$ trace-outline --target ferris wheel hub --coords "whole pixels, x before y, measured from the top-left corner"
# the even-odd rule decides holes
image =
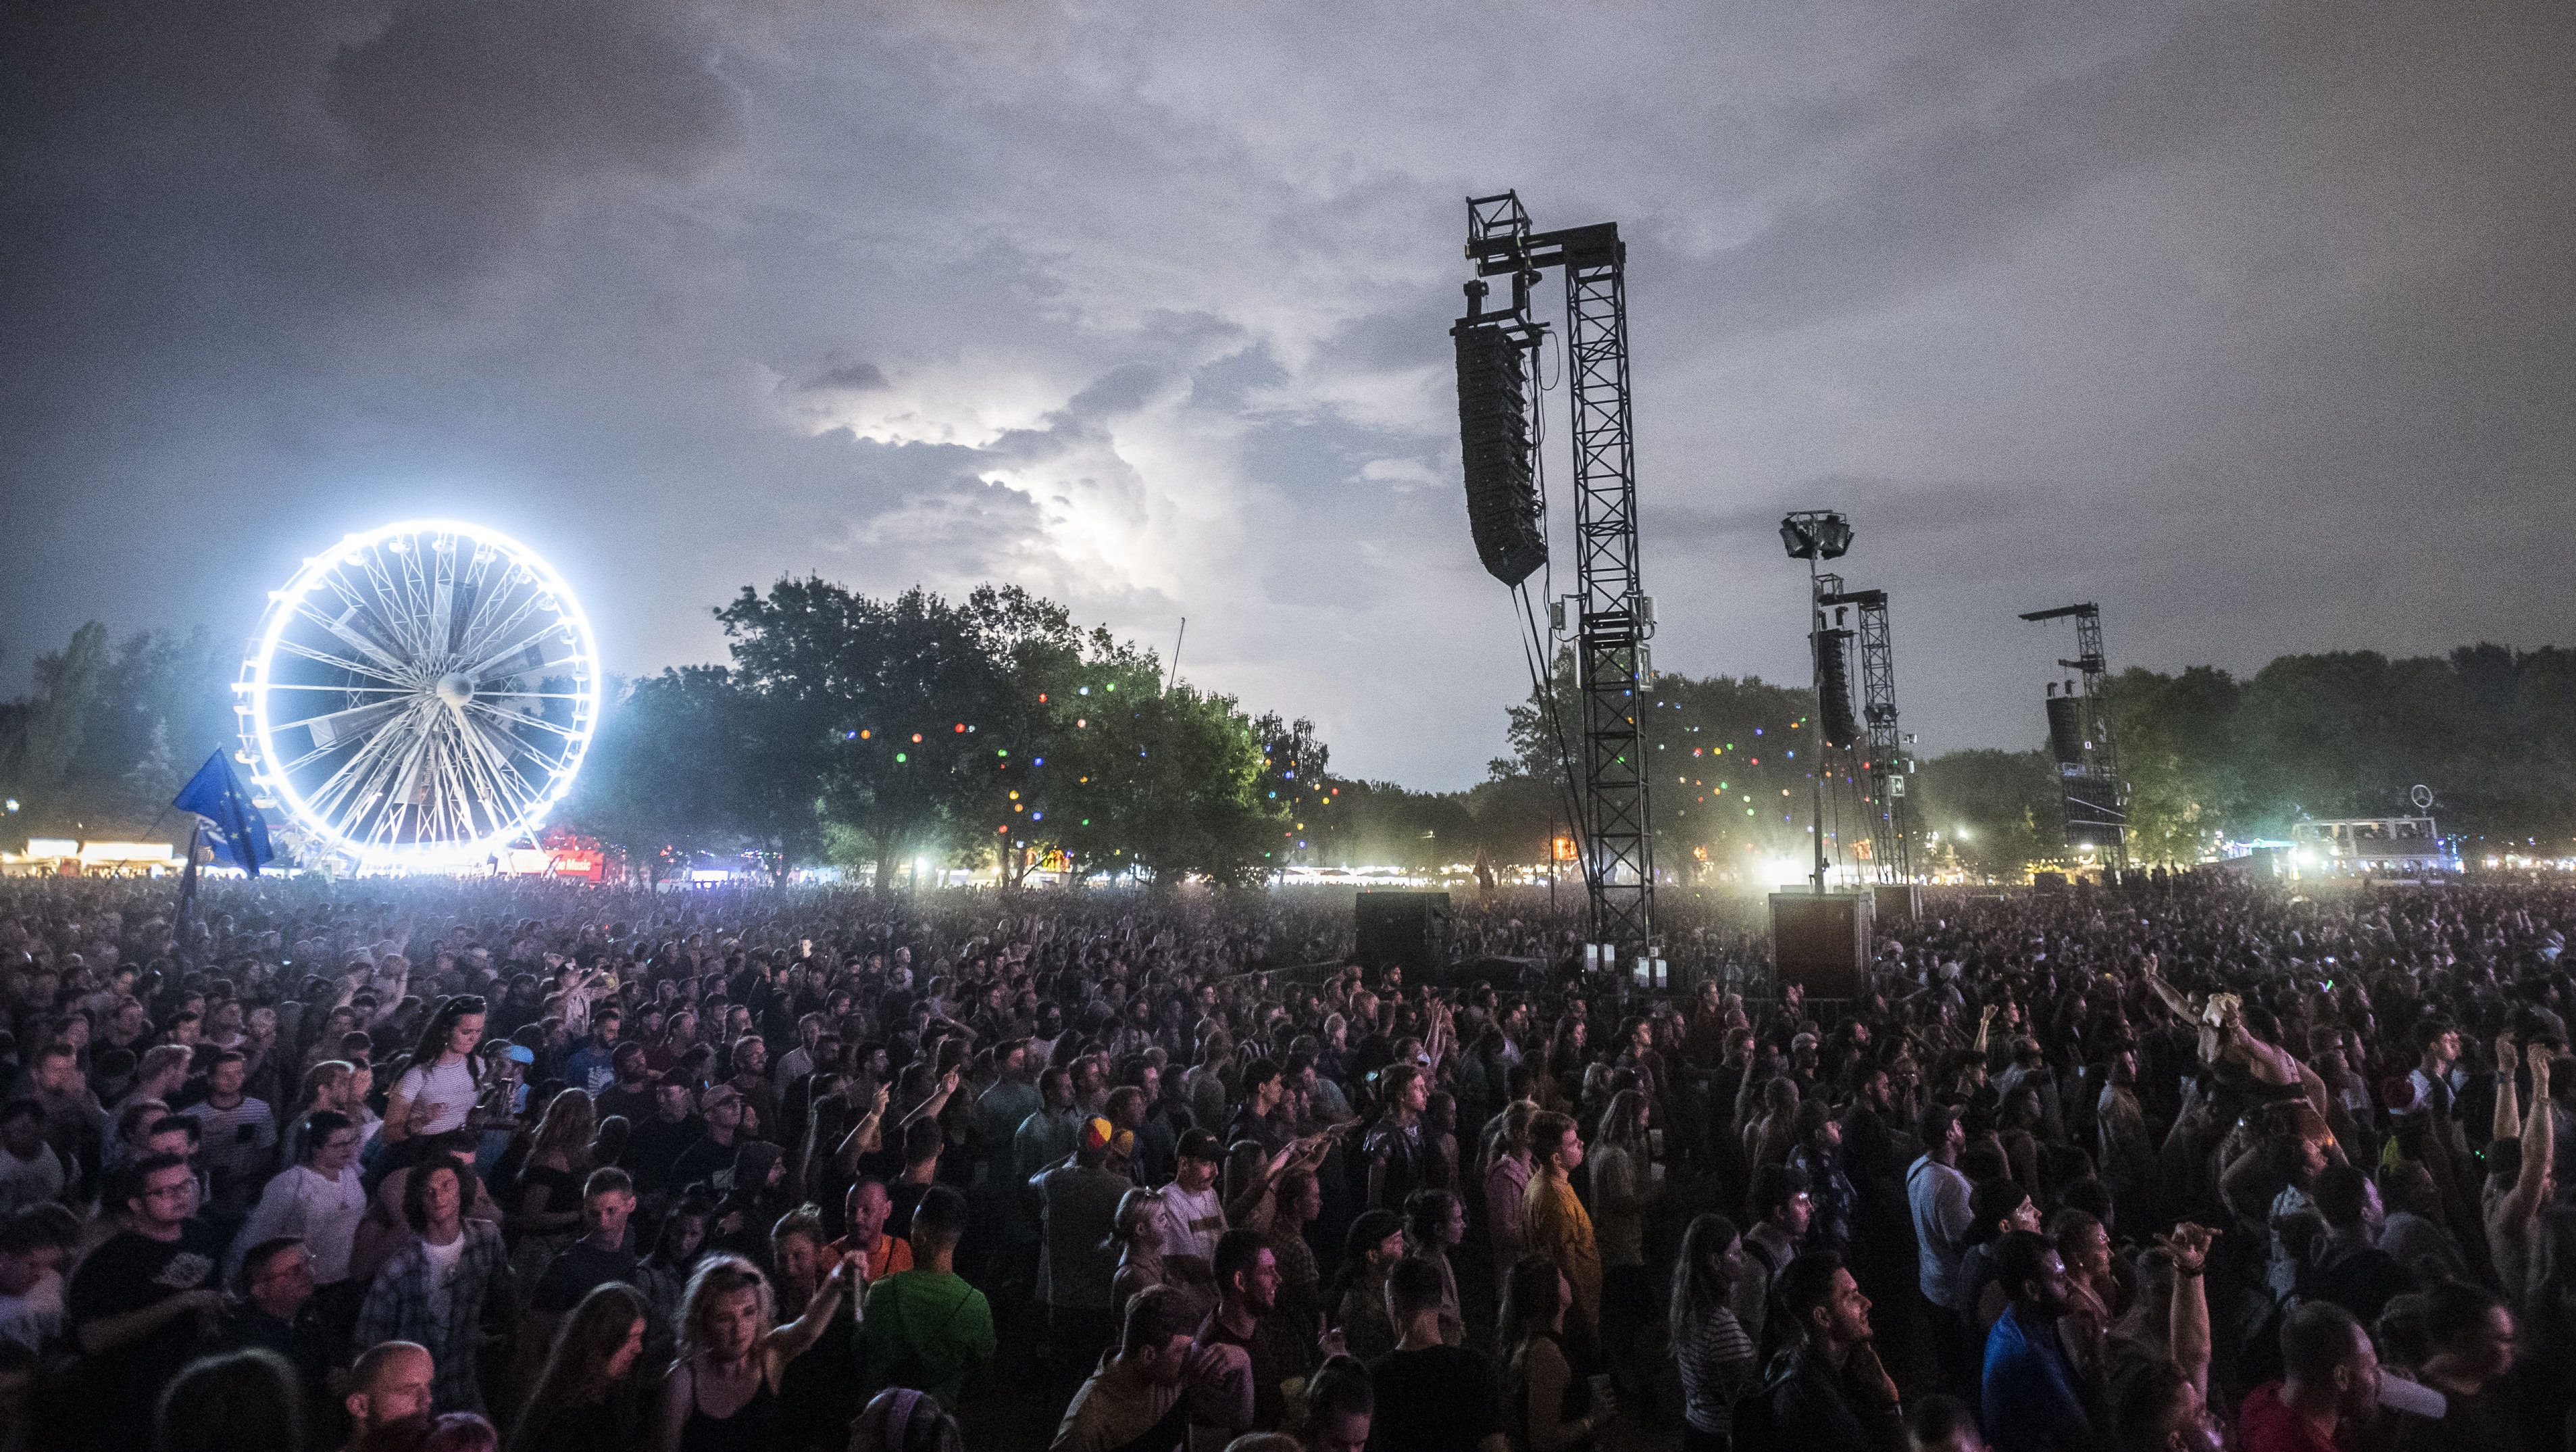
[[[461,710],[474,698],[475,682],[461,673],[451,672],[440,676],[435,685],[435,694],[444,704],[453,709]]]

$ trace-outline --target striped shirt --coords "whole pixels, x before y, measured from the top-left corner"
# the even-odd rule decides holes
[[[1676,1351],[1685,1399],[1685,1419],[1693,1429],[1715,1436],[1731,1432],[1733,1403],[1753,1381],[1756,1367],[1756,1348],[1732,1310],[1718,1306],[1689,1331]]]

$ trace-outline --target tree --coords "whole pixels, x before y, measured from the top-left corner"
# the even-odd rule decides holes
[[[1002,675],[965,612],[917,588],[880,602],[811,576],[778,581],[765,597],[749,587],[717,614],[728,636],[740,678],[763,701],[775,776],[787,783],[767,812],[787,856],[804,856],[819,840],[825,817],[865,845],[880,889],[891,885],[895,865],[915,846],[938,840],[958,804],[957,781],[979,748],[980,723],[1001,705]],[[807,782],[820,788],[817,796],[802,795]]]
[[[1971,874],[2016,882],[2029,862],[2061,855],[2065,845],[2056,771],[2047,753],[1973,749],[1949,753],[1924,762],[1913,787],[1929,848],[1926,861],[1954,856]]]
[[[2132,667],[2109,680],[2109,711],[2122,774],[2129,785],[2128,821],[2131,861],[2141,864],[2198,862],[2248,811],[2245,781],[2236,746],[2242,689],[2227,673],[2210,667],[2192,667],[2174,676]]]
[[[733,853],[753,844],[784,852],[782,828],[773,818],[794,795],[772,772],[770,734],[776,729],[767,702],[740,685],[725,666],[677,667],[633,683],[609,705],[564,816],[627,848],[631,859],[644,864],[649,877],[658,880],[664,867],[700,852]]]

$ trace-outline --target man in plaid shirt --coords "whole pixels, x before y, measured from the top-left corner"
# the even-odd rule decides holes
[[[353,1341],[362,1349],[389,1340],[412,1341],[430,1349],[434,1359],[433,1401],[436,1412],[485,1410],[476,1370],[485,1307],[511,1308],[511,1272],[498,1226],[464,1218],[466,1169],[450,1158],[418,1166],[406,1186],[403,1211],[415,1234],[379,1272],[360,1309]]]

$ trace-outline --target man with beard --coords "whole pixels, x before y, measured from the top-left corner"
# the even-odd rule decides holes
[[[2095,1444],[2089,1398],[2062,1345],[2057,1322],[2070,1309],[2067,1275],[2062,1256],[2039,1235],[2017,1230],[2001,1237],[1994,1252],[1997,1280],[2005,1289],[2008,1305],[1988,1336],[1983,1382],[1983,1418],[1996,1452],[2077,1452]]]
[[[352,1425],[347,1452],[365,1452],[418,1446],[429,1427],[435,1369],[431,1352],[417,1343],[395,1340],[376,1344],[359,1357],[351,1371],[345,1404]]]
[[[1196,1332],[1199,1347],[1224,1346],[1239,1348],[1246,1359],[1251,1383],[1250,1424],[1221,1429],[1230,1436],[1255,1427],[1269,1429],[1281,1426],[1286,1414],[1284,1384],[1309,1372],[1314,1359],[1301,1331],[1274,1316],[1281,1280],[1275,1255],[1257,1231],[1239,1228],[1226,1231],[1218,1240],[1213,1262],[1218,1290],[1218,1305]]]
[[[594,1094],[596,1117],[602,1121],[612,1115],[626,1117],[631,1128],[639,1128],[654,1115],[657,1105],[657,1092],[650,1069],[648,1050],[643,1043],[623,1039],[614,1048],[612,1083]]]

